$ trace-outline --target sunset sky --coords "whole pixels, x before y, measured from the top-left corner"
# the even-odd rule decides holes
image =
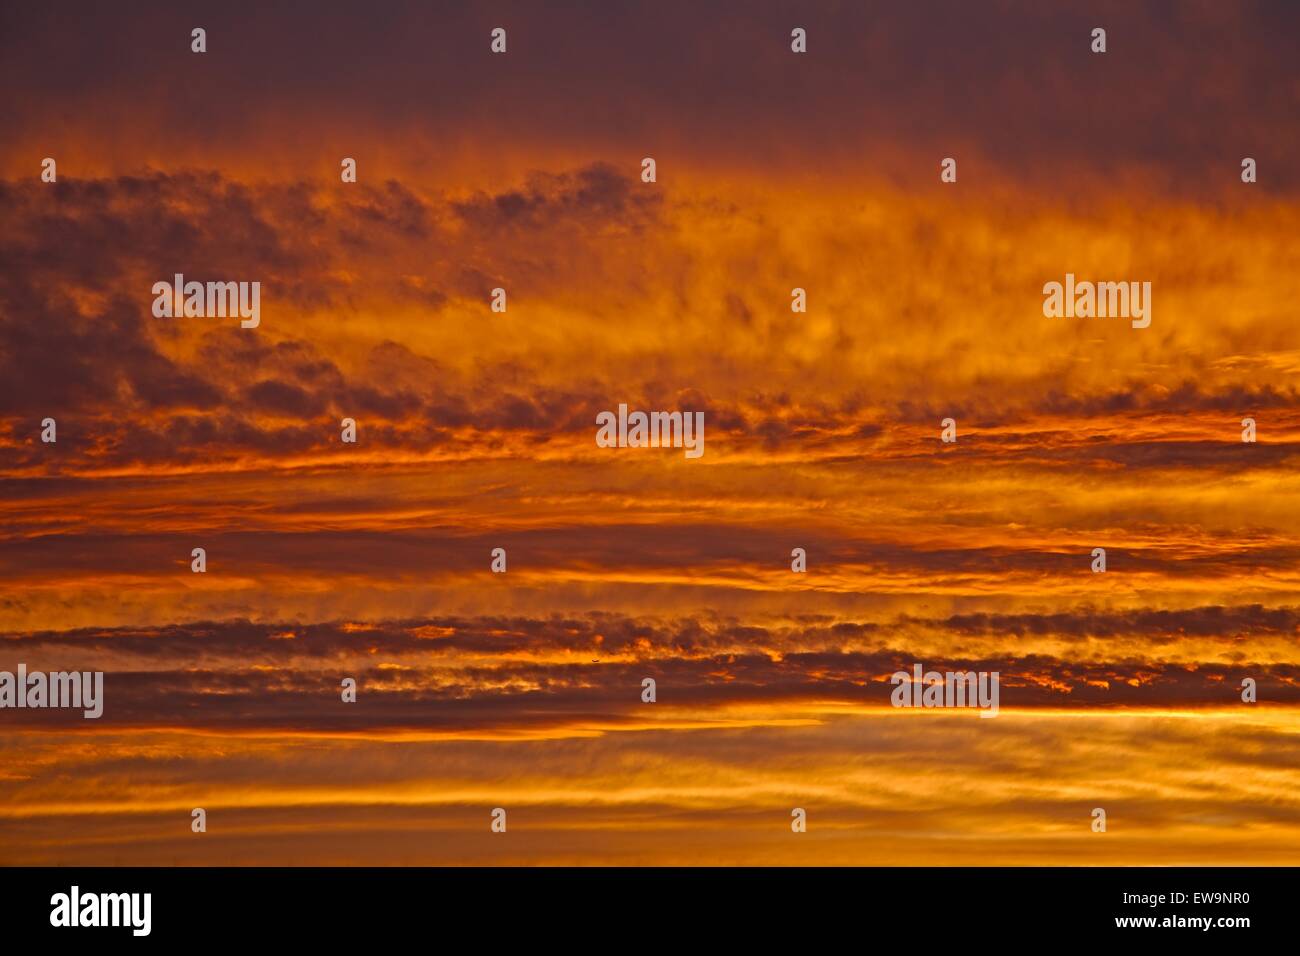
[[[1297,864],[1300,854],[1300,7],[1290,2],[663,3],[8,4],[0,24],[0,669],[104,671],[105,715],[0,709],[0,864]],[[1001,713],[893,709],[890,675],[914,665],[1001,673]],[[705,451],[597,447],[595,417],[618,407],[706,412]],[[1065,277],[1152,283],[1152,320],[1044,318],[1042,287]],[[261,281],[261,320],[153,317],[151,286],[178,273],[197,281]],[[508,833],[489,832],[492,808],[508,810]],[[807,54],[790,52],[792,28],[807,29]],[[793,807],[807,809],[808,833],[791,833]],[[807,549],[808,573],[791,572],[791,549]],[[1107,29],[1107,53],[1090,52],[1092,28]],[[340,182],[342,158],[356,158],[358,182]],[[957,159],[957,183],[939,182],[944,157]],[[194,807],[208,811],[208,833],[190,832]],[[190,52],[192,28],[207,30],[207,53]],[[496,26],[508,30],[507,53],[488,49]],[[357,702],[340,701],[342,678],[358,680]],[[339,441],[344,417],[357,421],[357,444]],[[189,570],[194,547],[207,550],[207,574]],[[490,572],[492,549],[507,550],[507,573]],[[1258,182],[1242,183],[1242,158],[1257,160]]]

